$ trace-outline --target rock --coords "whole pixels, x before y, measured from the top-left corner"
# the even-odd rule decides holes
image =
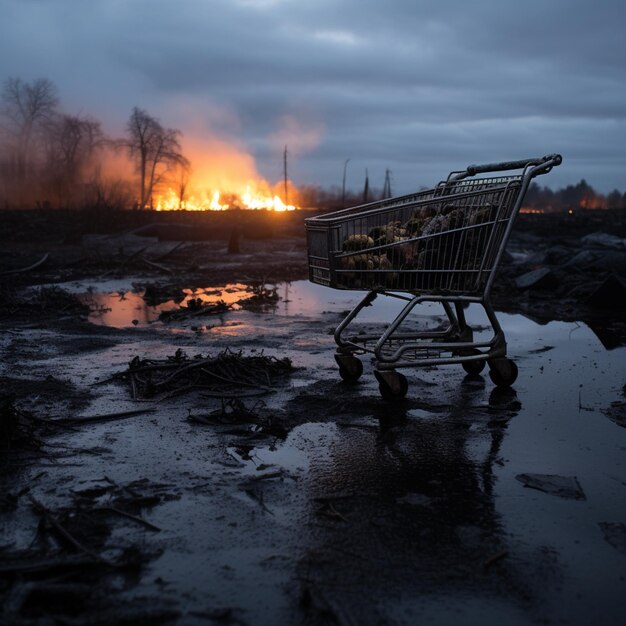
[[[526,273],[520,276],[515,279],[515,284],[517,288],[522,290],[529,289],[551,289],[557,286],[558,282],[557,278],[553,271],[549,268],[544,267]]]
[[[540,245],[538,250],[529,255],[526,261],[530,266],[551,265],[560,265],[566,262],[573,257],[577,250],[576,248],[563,245],[554,245],[544,250]]]
[[[564,263],[568,260],[573,256],[573,252],[572,248],[560,245],[550,247],[547,251],[546,250],[544,263],[548,265],[559,265]]]
[[[622,275],[626,276],[626,251],[620,251],[609,249],[586,249],[581,251],[563,265],[564,268],[575,267],[584,270],[613,272]]]
[[[563,476],[546,474],[534,474],[527,473],[517,475],[516,479],[524,484],[524,486],[538,490],[567,499],[586,500],[585,495],[576,477]]]
[[[599,247],[620,250],[626,250],[626,239],[605,233],[599,232],[595,232],[587,235],[581,238],[581,242],[585,248],[592,248]]]
[[[610,274],[589,296],[587,302],[588,306],[597,309],[619,310],[623,311],[626,310],[626,283],[618,276],[614,274]]]

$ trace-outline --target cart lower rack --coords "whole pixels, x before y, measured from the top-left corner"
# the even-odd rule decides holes
[[[334,335],[337,346],[335,357],[341,377],[349,383],[358,380],[364,371],[359,355],[372,354],[381,395],[387,400],[405,397],[408,389],[407,379],[396,369],[406,367],[459,364],[470,374],[479,374],[488,364],[492,381],[499,386],[511,386],[517,378],[517,366],[506,355],[506,340],[490,301],[490,290],[513,224],[531,180],[561,164],[561,155],[553,154],[544,157],[469,167],[465,171],[451,172],[447,180],[428,190],[358,206],[306,219],[310,281],[336,289],[362,290],[367,294],[336,328]],[[404,307],[380,334],[360,334],[349,336],[348,331],[360,312],[381,295],[406,301]],[[431,331],[404,332],[402,326],[413,309],[423,302],[440,302],[447,319],[447,327]],[[473,302],[483,307],[493,332],[492,338],[474,342],[473,330],[466,321],[464,307]],[[497,175],[493,173],[516,170],[517,174]],[[488,177],[475,177],[479,174],[492,174]]]

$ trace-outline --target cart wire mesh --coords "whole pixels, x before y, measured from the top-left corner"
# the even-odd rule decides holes
[[[499,258],[509,223],[513,217],[522,188],[522,175],[442,182],[434,188],[413,194],[351,208],[307,220],[310,280],[315,283],[339,289],[366,290],[396,290],[422,294],[476,295],[483,292]]]

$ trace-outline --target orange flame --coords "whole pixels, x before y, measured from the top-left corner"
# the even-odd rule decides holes
[[[154,197],[154,205],[157,210],[220,211],[236,208],[282,212],[298,209],[298,191],[288,179],[286,191],[283,180],[273,186],[258,173],[254,159],[245,149],[234,141],[231,142],[197,134],[183,139],[184,154],[190,159],[192,169],[189,181],[183,194],[179,193],[181,185],[176,183],[175,176],[171,179],[169,186],[158,189]]]
[[[285,203],[278,194],[256,189],[249,184],[242,193],[224,193],[219,190],[208,191],[182,196],[171,188],[156,196],[155,205],[156,211],[171,211],[175,210],[198,211],[222,211],[234,208],[254,210],[269,210],[277,212],[293,211],[300,207]],[[228,201],[223,201],[224,197]]]

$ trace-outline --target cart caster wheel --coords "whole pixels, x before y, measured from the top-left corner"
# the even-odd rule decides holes
[[[479,375],[483,370],[485,366],[485,360],[480,361],[472,361],[462,362],[461,364],[465,372],[470,375]],[[480,350],[474,349],[466,349],[455,353],[460,356],[471,356],[481,354]]]
[[[491,379],[496,386],[501,387],[507,387],[513,385],[518,376],[518,368],[513,360],[506,358],[500,358],[489,361]]]
[[[379,383],[379,390],[383,399],[388,400],[398,400],[402,399],[406,396],[408,389],[408,382],[405,376],[402,374],[393,370],[388,370],[382,371],[378,370],[374,370],[375,376]]]
[[[358,358],[351,355],[342,355],[336,354],[335,359],[339,367],[339,372],[343,381],[347,383],[355,383],[361,376],[363,372],[363,364]]]

